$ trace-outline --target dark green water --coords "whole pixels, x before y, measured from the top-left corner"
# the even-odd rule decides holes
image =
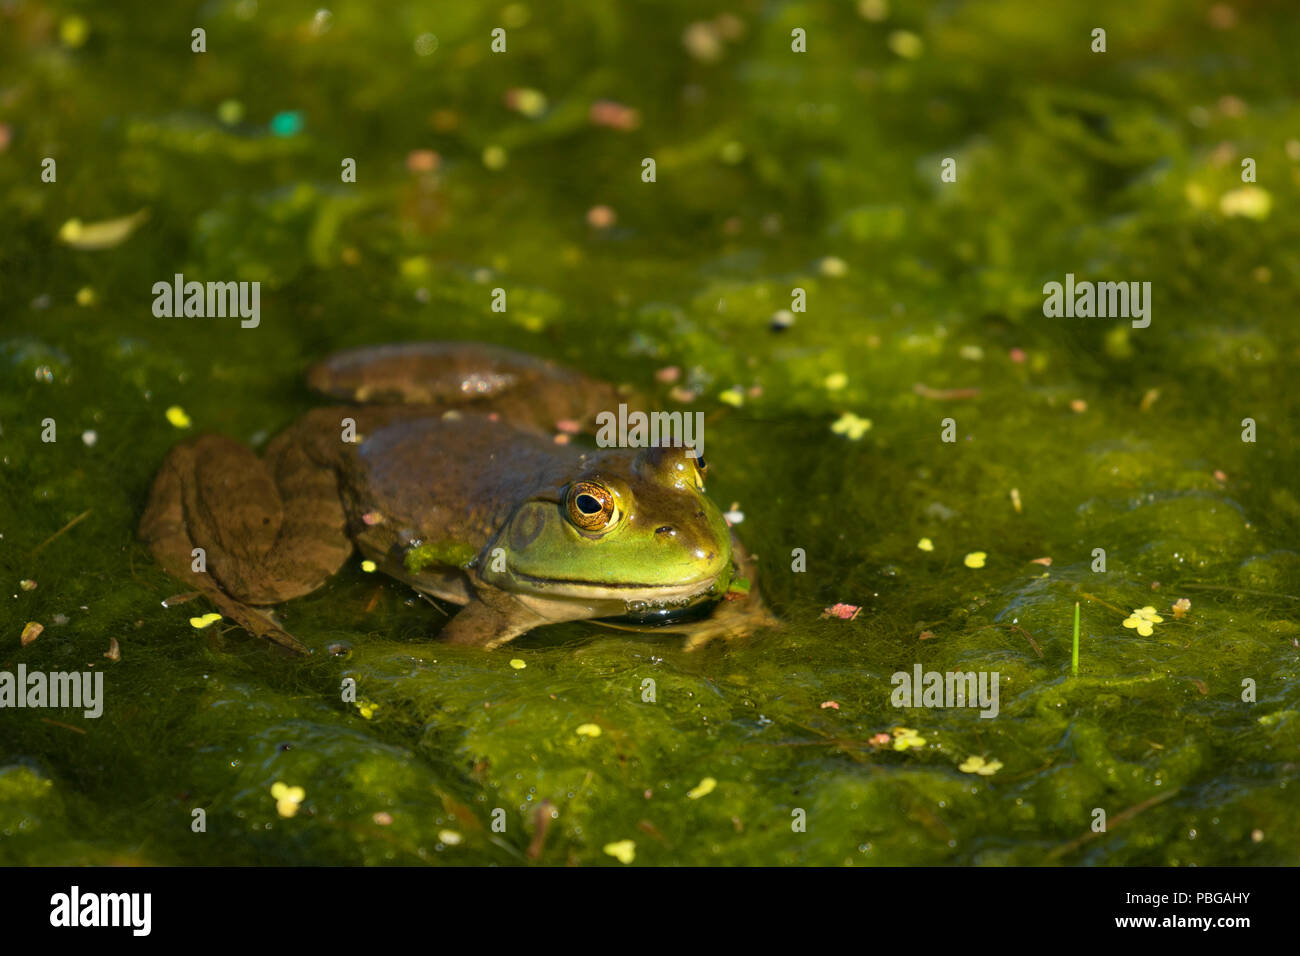
[[[1299,23],[1284,3],[1234,3],[1228,16],[1202,2],[1087,2],[891,3],[880,21],[850,3],[384,4],[337,2],[326,30],[308,3],[52,4],[0,0],[0,382],[1,669],[104,671],[105,712],[0,710],[0,863],[619,863],[603,848],[630,839],[637,863],[1279,864],[1300,862],[1300,582],[1297,411],[1300,156]],[[287,628],[319,653],[289,661],[225,623],[193,629],[206,604],[159,605],[178,590],[133,537],[151,477],[171,444],[205,430],[260,443],[312,405],[301,370],[337,347],[435,337],[505,343],[668,396],[655,370],[678,365],[707,417],[712,496],[745,512],[738,533],[762,559],[760,585],[786,624],[751,640],[684,654],[676,641],[573,625],[537,632],[496,653],[445,649],[435,640],[443,612],[351,564],[325,588],[282,609]],[[1043,286],[1065,277],[1152,282],[1151,323],[1043,316]],[[152,286],[180,272],[193,279],[261,281],[261,320],[154,317]],[[891,706],[891,674],[923,670],[997,671],[1001,712]],[[79,250],[57,239],[68,219],[99,223],[146,208],[150,218],[115,248]],[[593,125],[587,111],[604,98],[640,111],[635,130]],[[519,87],[543,92],[546,109],[531,118],[504,104]],[[278,781],[305,791],[296,816],[281,817],[270,791]],[[808,306],[782,334],[768,326],[800,287]],[[1164,617],[1146,637],[1121,622],[1148,604]],[[870,741],[912,727],[927,743],[904,751]],[[1069,674],[1074,602],[1083,602],[1079,675]],[[342,678],[354,677],[371,716],[339,700]],[[856,438],[831,430],[847,411],[873,424]],[[411,150],[437,151],[436,171],[408,170]],[[973,755],[1002,765],[988,777],[959,769]],[[862,607],[854,621],[821,617],[837,601]],[[617,213],[610,229],[586,222],[600,204]],[[1258,183],[1241,193],[1244,157],[1256,160]],[[490,31],[507,27],[507,53],[490,53]],[[1093,27],[1108,28],[1108,52],[1090,51]],[[508,289],[508,312],[490,311],[492,288]],[[793,28],[807,30],[807,54],[790,52]],[[207,53],[189,51],[193,28],[206,28]],[[356,159],[357,183],[340,182],[342,158]],[[944,157],[957,159],[957,182],[939,180]],[[185,432],[167,422],[170,405],[191,417]],[[43,157],[57,160],[57,182],[40,181]],[[641,181],[644,157],[656,158],[657,182]],[[26,621],[45,631],[22,648]]]

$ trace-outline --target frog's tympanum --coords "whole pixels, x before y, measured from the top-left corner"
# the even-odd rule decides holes
[[[463,343],[426,343],[361,349],[337,354],[308,371],[311,387],[348,405],[314,409],[271,441],[262,458],[232,439],[209,435],[171,449],[155,480],[139,532],[165,570],[200,591],[246,630],[296,650],[306,650],[265,608],[318,589],[357,549],[379,569],[427,594],[464,606],[442,630],[451,643],[493,648],[543,624],[587,619],[631,629],[659,627],[688,634],[688,645],[745,634],[775,622],[753,586],[753,559],[736,541],[718,508],[704,493],[706,462],[680,447],[605,449],[554,441],[556,422],[571,421],[591,433],[596,415],[628,400],[614,388],[544,361],[503,349]]]

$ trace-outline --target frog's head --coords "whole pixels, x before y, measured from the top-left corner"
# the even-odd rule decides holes
[[[630,618],[647,623],[666,620],[724,592],[730,579],[732,557],[729,528],[718,507],[704,494],[705,460],[688,456],[685,448],[652,447],[635,454],[625,451],[608,452],[586,461],[566,483],[522,502],[480,557],[479,573],[485,582],[507,591],[604,605],[623,601]]]

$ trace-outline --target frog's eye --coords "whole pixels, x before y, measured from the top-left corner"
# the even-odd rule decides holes
[[[602,485],[588,481],[576,482],[570,487],[565,504],[567,514],[570,521],[579,528],[589,531],[600,531],[617,520],[617,509],[613,496],[609,490]]]

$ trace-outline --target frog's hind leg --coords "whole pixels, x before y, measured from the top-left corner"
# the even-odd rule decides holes
[[[547,360],[500,347],[460,342],[424,342],[353,349],[330,356],[308,370],[307,379],[311,388],[334,398],[358,402],[421,405],[446,410],[456,408],[494,413],[509,424],[551,432],[561,419],[571,419],[588,428],[600,411],[616,411],[620,401],[629,400],[614,387]]]
[[[258,607],[278,603],[313,591],[344,564],[352,550],[333,469],[321,467],[290,443],[274,446],[265,463],[243,444],[217,436],[207,436],[172,449],[160,469],[140,529],[141,536],[166,571],[206,594],[220,610],[250,632],[300,652],[307,649]],[[194,551],[202,548],[202,563]]]

